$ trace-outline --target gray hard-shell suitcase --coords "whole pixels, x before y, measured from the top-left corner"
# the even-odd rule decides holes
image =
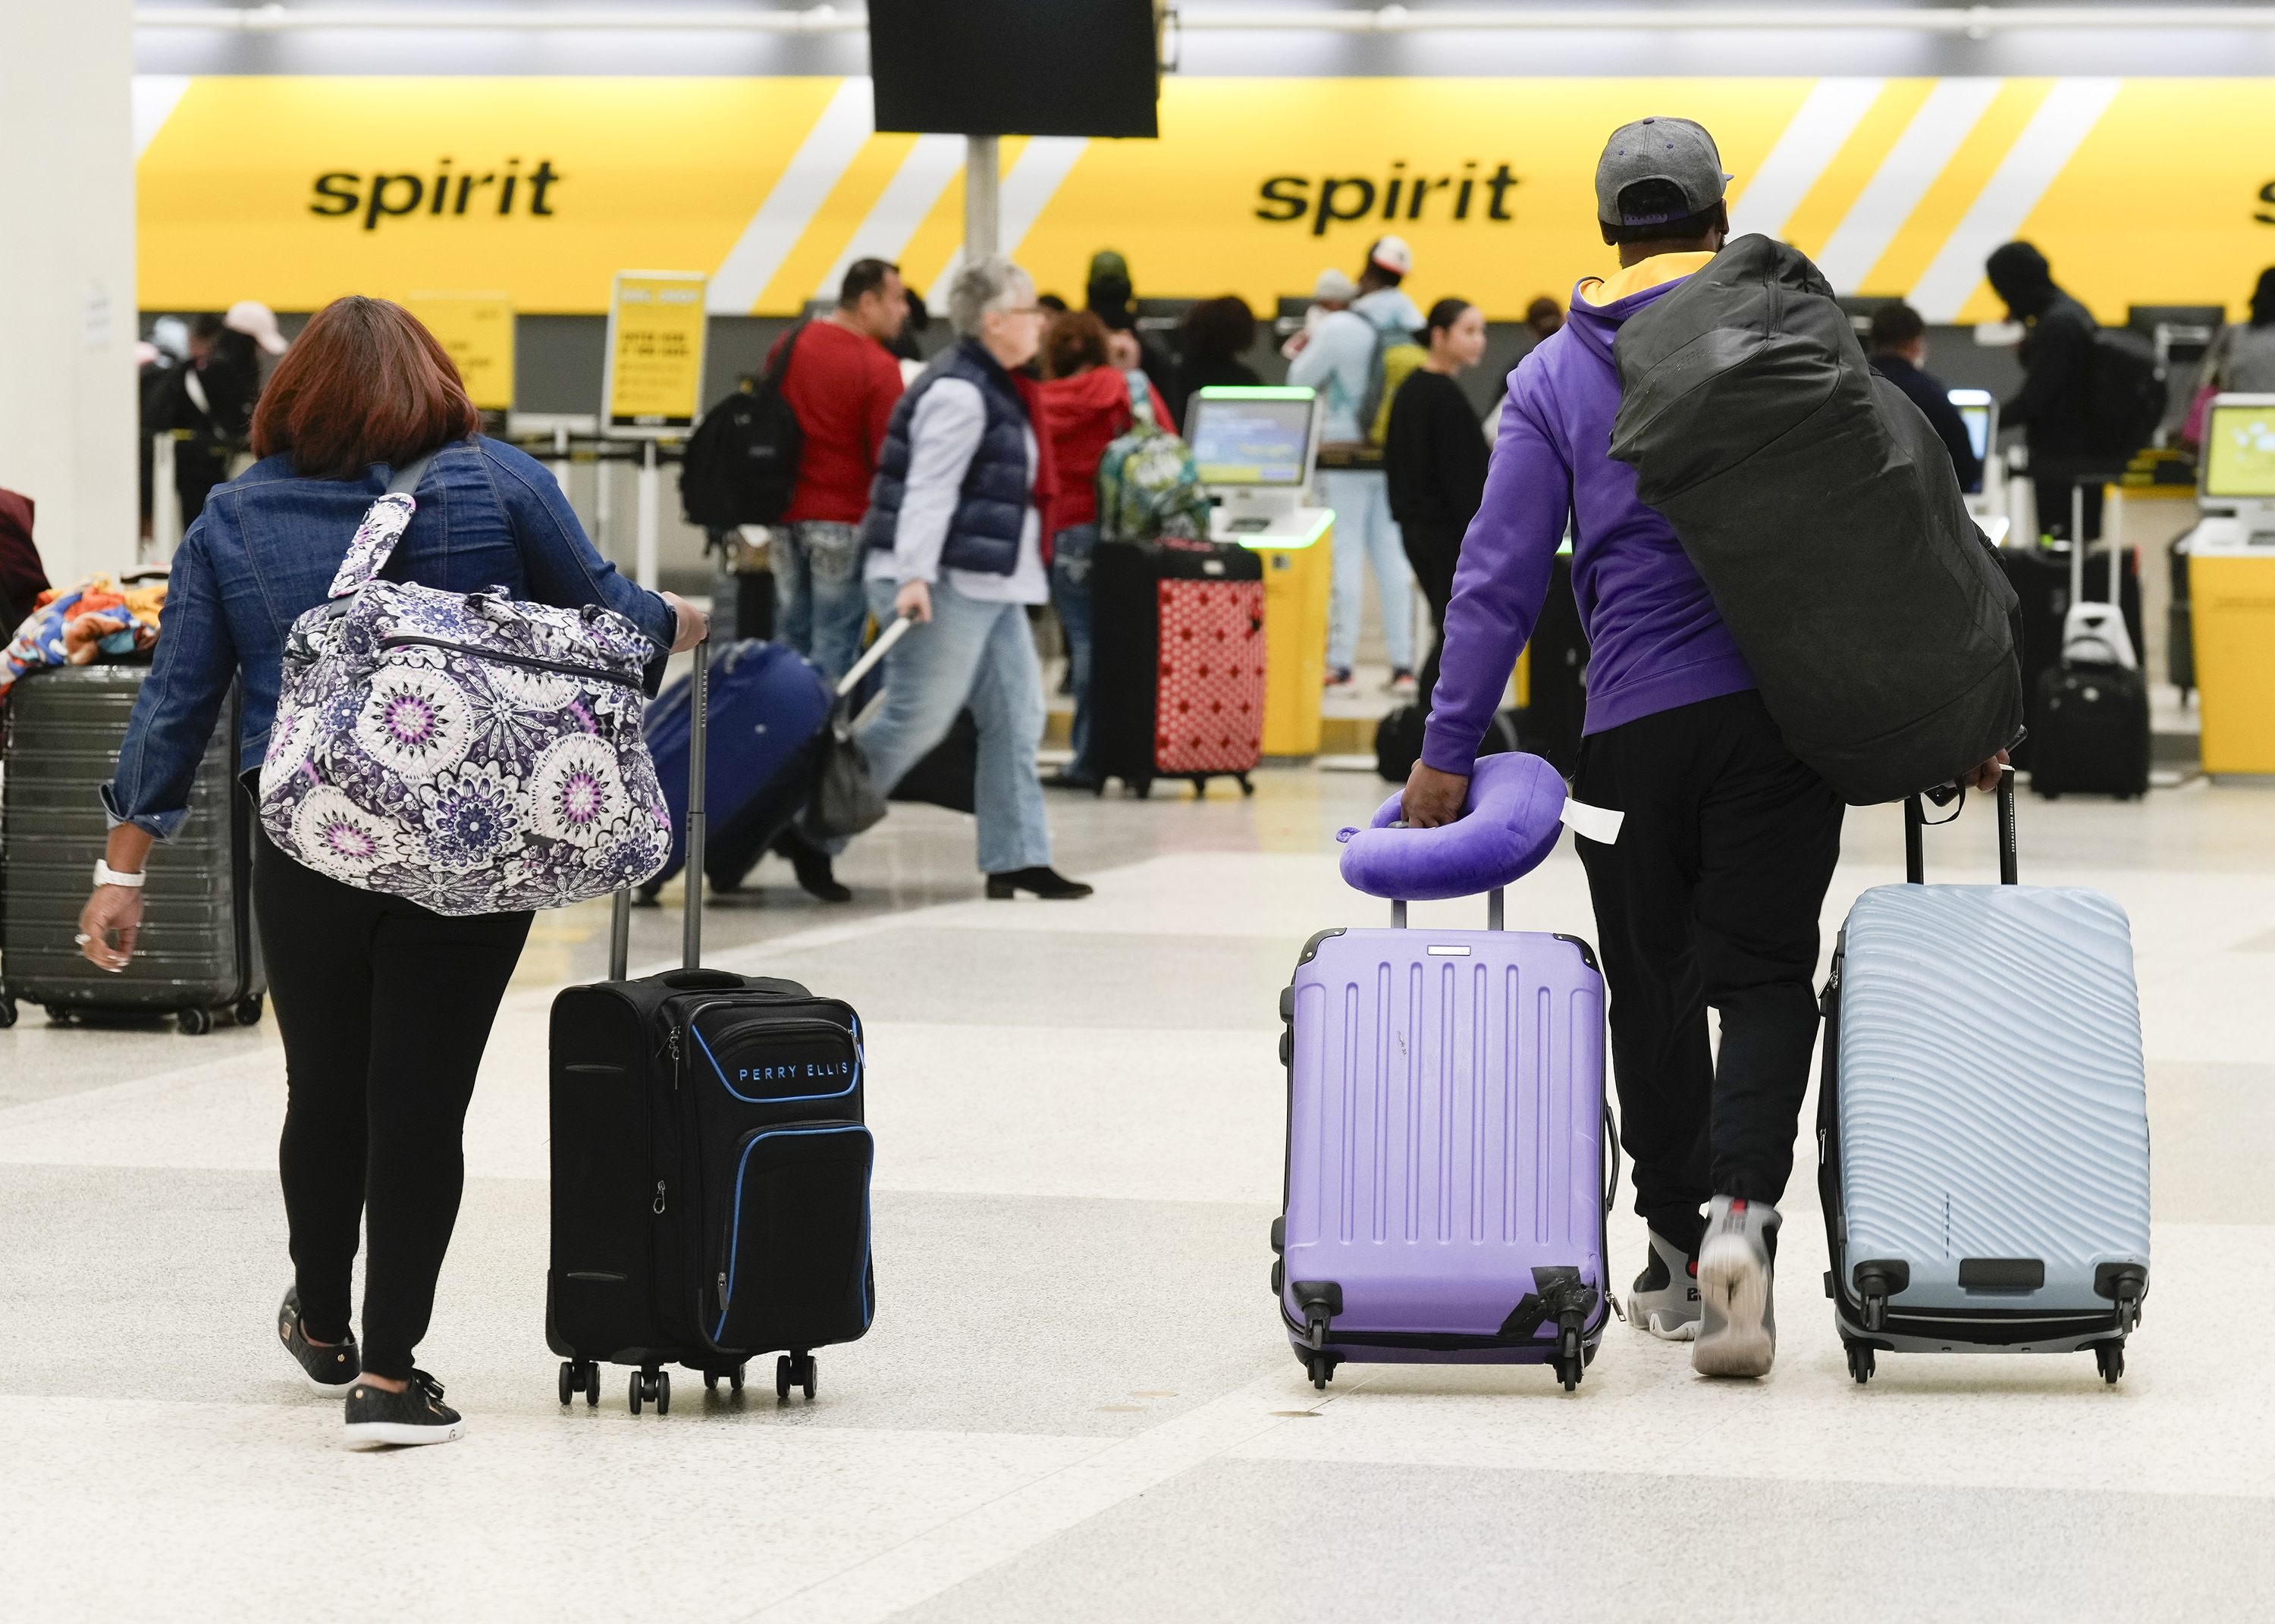
[[[1833,1267],[1825,1281],[1856,1381],[1869,1381],[1878,1352],[2094,1352],[2101,1375],[2113,1384],[2149,1285],[2149,1146],[2140,1022],[2128,919],[2113,899],[2093,890],[2016,884],[2012,771],[1999,789],[2001,885],[1928,887],[1922,882],[1920,802],[1906,803],[1908,884],[1871,888],[1857,900],[1843,927],[1822,1003],[1826,1019],[1819,1121],[1820,1188]]]
[[[185,821],[149,863],[142,927],[129,966],[114,975],[87,962],[74,940],[97,858],[105,851],[109,822],[98,792],[113,777],[127,721],[150,668],[138,663],[34,669],[14,684],[0,713],[5,786],[0,786],[0,850],[4,851],[4,881],[0,881],[0,1026],[14,1023],[19,999],[44,1005],[55,1019],[94,1011],[176,1014],[185,1032],[203,1033],[223,1011],[245,1024],[260,1019],[265,984],[250,906],[251,807],[234,772],[241,698],[234,689],[193,783]]]

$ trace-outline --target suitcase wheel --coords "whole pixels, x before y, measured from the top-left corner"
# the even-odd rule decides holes
[[[1236,774],[1243,797],[1252,797],[1255,792],[1253,784],[1246,773]]]
[[[0,1029],[11,1028],[17,1023],[19,1016],[19,1006],[13,998],[0,998]]]
[[[262,1016],[265,1001],[261,994],[255,993],[238,1000],[232,1009],[237,1024],[242,1027],[257,1024]]]
[[[704,1378],[707,1392],[715,1392],[722,1377],[728,1382],[730,1393],[739,1394],[744,1389],[746,1366],[739,1363],[728,1371],[706,1371]]]
[[[1333,1379],[1336,1367],[1340,1361],[1337,1355],[1321,1352],[1309,1355],[1304,1360],[1308,1376],[1316,1390],[1323,1390]]]
[[[1847,1363],[1851,1378],[1860,1386],[1870,1383],[1875,1371],[1875,1352],[1871,1347],[1862,1342],[1851,1341],[1847,1344]]]
[[[652,1369],[633,1371],[630,1378],[628,1404],[631,1413],[638,1416],[644,1401],[652,1402],[659,1416],[668,1415],[669,1405],[669,1377],[668,1372]]]
[[[211,1011],[200,1007],[192,1007],[181,1010],[178,1016],[178,1027],[184,1034],[193,1036],[204,1035],[211,1031],[214,1023]]]
[[[816,1363],[811,1352],[801,1351],[778,1356],[775,1384],[778,1401],[787,1401],[793,1384],[800,1388],[805,1398],[810,1401],[814,1398],[817,1387]]]
[[[2093,1345],[2097,1369],[2105,1383],[2113,1386],[2123,1374],[2125,1363],[2122,1341],[2104,1341]]]
[[[560,1367],[558,1384],[559,1401],[564,1408],[571,1405],[575,1397],[582,1394],[589,1408],[598,1407],[601,1371],[599,1363],[578,1360],[564,1361]]]

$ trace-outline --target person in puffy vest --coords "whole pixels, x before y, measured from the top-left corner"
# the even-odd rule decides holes
[[[877,790],[885,795],[947,736],[961,709],[971,708],[979,732],[975,781],[978,857],[990,898],[1009,899],[1024,890],[1049,899],[1088,896],[1092,888],[1055,872],[1035,758],[1047,717],[1041,673],[1025,609],[1049,599],[1037,497],[1053,488],[1035,429],[1038,384],[1013,372],[1035,358],[1049,311],[1039,304],[1029,275],[1001,257],[966,265],[954,279],[948,303],[958,342],[934,359],[897,404],[890,418],[862,530],[868,607],[881,623],[903,616],[918,623],[884,657],[885,704],[860,736]]]
[[[1592,650],[1574,800],[1622,815],[1611,839],[1577,838],[1597,916],[1624,1145],[1649,1235],[1647,1265],[1629,1295],[1629,1322],[1665,1339],[1692,1341],[1694,1368],[1709,1376],[1761,1377],[1775,1356],[1772,1265],[1818,1019],[1814,986],[1821,909],[1839,853],[1843,804],[1830,786],[1788,750],[1730,631],[1667,518],[1639,500],[1636,470],[1608,454],[1621,391],[1613,349],[1623,324],[1707,265],[1729,234],[1719,155],[1710,134],[1690,120],[1656,117],[1615,131],[1596,171],[1599,223],[1621,269],[1576,286],[1568,322],[1532,350],[1511,374],[1481,505],[1462,541],[1424,747],[1402,798],[1408,823],[1435,827],[1461,817],[1476,752],[1542,608],[1569,516],[1574,593]],[[1995,759],[1969,774],[1972,787],[1996,786]],[[1709,1040],[1708,1008],[1719,1016],[1719,1053]]]

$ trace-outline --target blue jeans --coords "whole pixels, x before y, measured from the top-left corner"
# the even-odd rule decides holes
[[[979,868],[993,875],[1049,865],[1052,852],[1035,757],[1047,718],[1040,669],[1024,606],[966,598],[944,578],[932,586],[933,621],[911,628],[885,656],[883,707],[859,735],[878,790],[885,794],[949,733],[960,709],[970,706],[979,730],[975,800]],[[866,583],[866,608],[883,624],[893,620],[897,583],[878,579]]]
[[[1353,665],[1361,627],[1364,565],[1372,562],[1378,586],[1387,647],[1393,668],[1413,670],[1412,578],[1399,529],[1389,512],[1386,475],[1376,470],[1334,469],[1321,471],[1319,476],[1325,504],[1334,510],[1333,578],[1326,664],[1331,673],[1349,671]]]
[[[1091,774],[1088,755],[1092,726],[1092,599],[1090,575],[1093,550],[1100,536],[1097,525],[1073,525],[1058,532],[1054,539],[1050,585],[1052,601],[1059,616],[1067,643],[1075,711],[1071,732],[1073,760],[1067,771],[1071,776],[1086,777]]]
[[[773,527],[770,563],[776,578],[776,640],[811,660],[834,685],[857,660],[869,611],[861,578],[863,557],[857,525],[834,521],[806,521]]]

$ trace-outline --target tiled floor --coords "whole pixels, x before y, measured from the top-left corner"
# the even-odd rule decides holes
[[[542,1331],[546,1205],[545,1013],[553,988],[599,971],[606,912],[592,907],[543,920],[493,1039],[467,1135],[470,1184],[423,1360],[472,1421],[466,1442],[391,1454],[342,1453],[336,1405],[307,1394],[270,1341],[269,1313],[287,1276],[272,1157],[283,1089],[273,1024],[187,1039],[165,1030],[50,1029],[36,1011],[0,1039],[0,1615],[11,1620],[1437,1620],[1535,1617],[2244,1619],[2275,1613],[2275,1368],[2256,1288],[2275,1242],[2275,793],[2197,783],[2133,804],[2024,802],[2024,878],[2106,888],[2133,916],[2150,1066],[2158,1284],[2120,1386],[2103,1388],[2086,1358],[1884,1358],[1870,1391],[1852,1387],[1816,1283],[1824,1252],[1811,1183],[1789,1195],[1780,1365],[1763,1384],[1704,1383],[1678,1348],[1615,1326],[1576,1395],[1533,1371],[1361,1366],[1319,1396],[1285,1349],[1266,1282],[1282,1152],[1275,993],[1312,931],[1378,916],[1335,878],[1334,830],[1364,817],[1384,787],[1357,774],[1264,771],[1254,797],[1053,798],[1062,866],[1100,884],[1083,904],[980,902],[964,820],[903,808],[842,864],[860,900],[825,910],[769,865],[756,892],[708,910],[712,963],[792,975],[857,1002],[869,1021],[880,1318],[865,1341],[821,1353],[818,1401],[706,1398],[691,1377],[669,1416],[629,1416],[616,1379],[597,1411],[560,1409]],[[1583,881],[1567,849],[1510,895],[1510,924],[1593,934]],[[1863,887],[1897,878],[1897,819],[1855,812],[1827,921]],[[1979,805],[1929,845],[1933,878],[1991,878],[1991,832]],[[669,963],[680,925],[671,909],[639,916],[635,962]],[[1612,1228],[1619,1273],[1640,1266],[1640,1227],[1622,1212]],[[1415,910],[1467,923],[1475,903]]]

